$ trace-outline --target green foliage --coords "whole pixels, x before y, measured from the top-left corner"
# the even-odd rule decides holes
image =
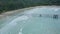
[[[6,12],[6,11],[18,9],[28,7],[34,6],[45,5],[60,5],[60,0],[0,0],[0,14],[2,12]]]

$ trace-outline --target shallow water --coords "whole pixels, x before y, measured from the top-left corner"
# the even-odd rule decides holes
[[[59,27],[60,23],[60,19],[56,20],[58,19],[48,18],[36,17],[31,18],[33,19],[27,20],[27,24],[23,27],[22,34],[59,34],[60,32],[60,25]]]
[[[34,8],[36,9],[32,9],[27,11],[23,13],[23,15],[20,14],[16,15],[18,14],[14,15],[15,17],[10,16],[12,17],[10,18],[4,19],[0,21],[1,23],[2,21],[4,26],[0,26],[1,27],[0,30],[0,34],[60,34],[60,16],[57,17],[59,18],[54,19],[56,18],[53,18],[54,13],[55,14],[59,15],[60,12],[59,11],[60,9],[58,8]],[[41,16],[40,17],[40,15],[41,15]],[[9,19],[9,20],[8,21],[8,19]]]

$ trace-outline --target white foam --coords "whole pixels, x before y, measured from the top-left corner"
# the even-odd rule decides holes
[[[54,9],[54,11],[58,11],[60,9]]]
[[[16,27],[18,21],[25,20],[29,19],[28,18],[27,16],[19,16],[19,17],[13,20],[11,21],[13,22],[8,23],[1,29],[0,30],[1,33],[3,34],[6,33],[4,34],[8,33],[9,29],[13,29],[11,28]],[[23,34],[21,33],[19,32],[19,34]],[[22,29],[21,30],[22,32]]]
[[[20,16],[16,18],[11,22],[13,22],[22,21],[23,20],[27,20],[29,18],[26,16]]]
[[[20,30],[22,33],[22,28]]]
[[[19,34],[22,34],[22,32],[19,32]]]

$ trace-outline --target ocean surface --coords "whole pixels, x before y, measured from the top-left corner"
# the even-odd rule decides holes
[[[2,20],[1,18],[0,22],[2,23],[3,21],[3,23],[0,27],[0,34],[60,34],[60,8],[52,7],[54,8],[50,7],[45,8],[47,7],[43,7],[41,8],[35,8],[22,13],[22,16],[21,14],[17,14],[13,16],[15,17],[10,16],[11,18],[3,20],[5,19]],[[53,18],[54,15],[58,15],[58,17],[57,18]],[[6,22],[5,23],[5,21],[6,21]]]

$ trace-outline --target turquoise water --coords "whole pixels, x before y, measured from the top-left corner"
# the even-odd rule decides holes
[[[31,18],[33,19],[27,20],[28,23],[23,27],[22,34],[60,34],[60,25],[59,27],[60,23],[60,19],[56,20],[58,19],[48,18],[36,17]]]
[[[9,18],[1,20],[0,22],[3,22],[3,26],[0,26],[1,27],[0,30],[0,34],[60,34],[60,19],[59,12],[60,14],[59,9],[60,8],[34,8],[36,9],[32,9],[27,11],[22,14],[24,15],[19,14],[17,16],[17,14],[13,16],[15,17],[11,16],[9,17],[8,15]],[[56,14],[58,15],[58,18],[57,19],[53,18],[53,15]]]

